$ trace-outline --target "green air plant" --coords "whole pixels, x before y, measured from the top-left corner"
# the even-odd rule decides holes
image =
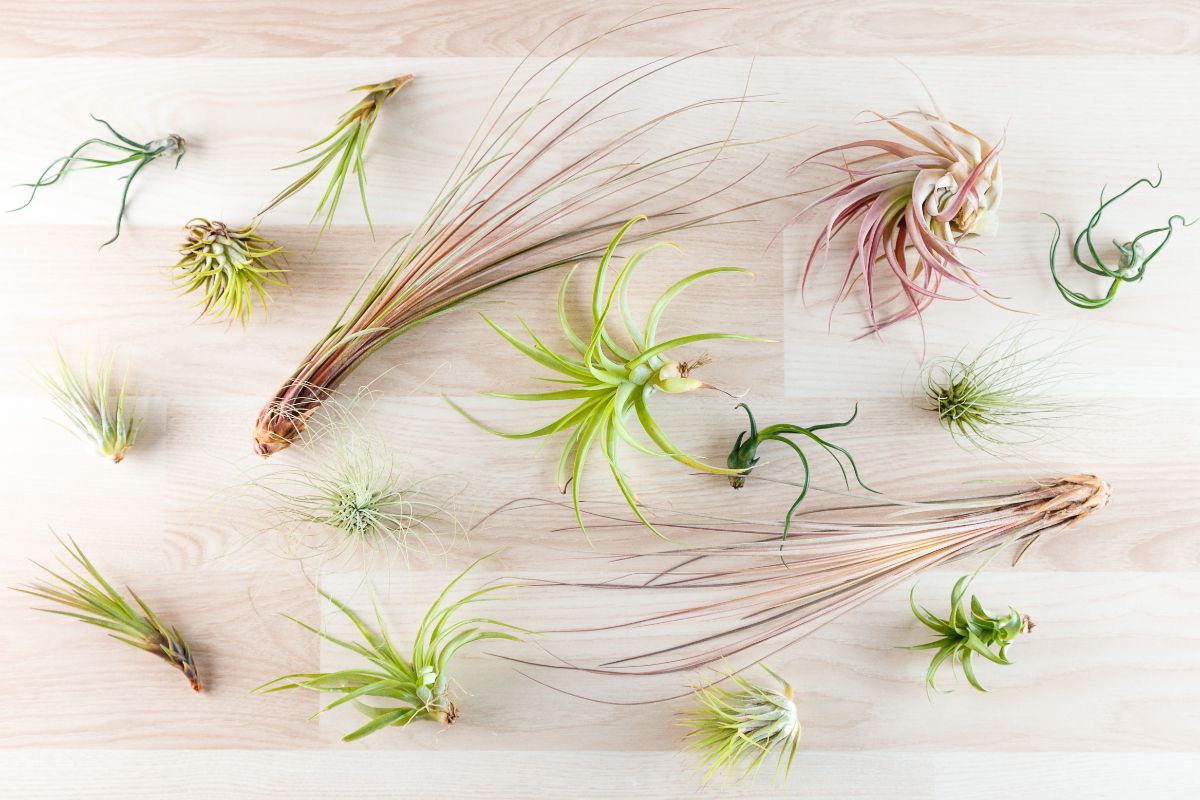
[[[131,171],[120,180],[124,181],[114,235],[100,246],[104,247],[115,241],[120,235],[122,221],[126,210],[128,196],[133,180],[150,163],[161,158],[175,158],[176,168],[186,151],[185,139],[176,134],[142,143],[134,141],[117,132],[109,123],[92,115],[93,119],[102,124],[112,135],[116,141],[100,138],[92,138],[83,142],[67,155],[57,159],[48,166],[34,183],[22,184],[31,188],[29,199],[13,211],[23,209],[33,201],[38,189],[55,184],[71,171],[112,167],[128,164],[134,165]],[[107,157],[85,155],[85,151],[92,146],[107,148],[110,152]]]
[[[1111,198],[1105,199],[1105,188],[1101,192],[1099,206],[1075,241],[1072,250],[1073,261],[1076,266],[1094,275],[1111,280],[1106,294],[1094,297],[1068,288],[1058,276],[1055,260],[1062,232],[1058,219],[1048,214],[1044,214],[1054,223],[1056,229],[1050,246],[1049,262],[1052,279],[1065,300],[1075,306],[1086,309],[1098,309],[1110,304],[1122,283],[1136,283],[1142,279],[1149,264],[1162,250],[1173,235],[1176,225],[1189,226],[1197,220],[1189,222],[1181,215],[1172,215],[1164,226],[1145,230],[1128,241],[1112,240],[1118,252],[1117,264],[1113,267],[1106,264],[1097,251],[1092,238],[1093,231],[1100,224],[1103,213],[1112,204],[1142,184],[1156,190],[1161,184],[1163,175],[1160,167],[1157,179],[1141,178]],[[1154,247],[1148,251],[1142,240],[1147,240]],[[1087,254],[1081,254],[1081,247],[1086,244]]]
[[[733,686],[728,688],[712,683],[701,683],[694,686],[697,706],[682,716],[691,750],[698,755],[705,783],[721,772],[728,778],[743,779],[756,772],[773,753],[777,755],[777,777],[781,771],[785,779],[792,765],[801,735],[801,727],[791,685],[763,664],[758,665],[780,684],[780,688],[770,688],[759,685],[738,674],[726,675]]]
[[[451,602],[445,601],[449,592],[481,559],[468,567],[448,584],[425,615],[418,629],[410,657],[401,654],[387,633],[378,606],[375,610],[379,631],[373,630],[347,606],[326,593],[321,593],[351,621],[366,644],[345,641],[297,620],[293,621],[324,639],[356,654],[370,663],[374,668],[360,667],[331,672],[290,674],[264,684],[256,690],[262,694],[299,688],[341,695],[324,707],[319,714],[350,702],[370,720],[366,724],[343,737],[344,742],[356,740],[389,726],[402,727],[415,720],[428,719],[448,725],[456,719],[459,710],[449,696],[449,667],[454,656],[461,648],[485,640],[521,641],[512,631],[530,632],[489,618],[479,617],[457,620],[452,619],[463,608],[508,585],[487,586]],[[359,698],[375,698],[386,705],[369,705]]]
[[[224,223],[197,217],[189,221],[185,227],[187,239],[179,251],[182,257],[174,267],[174,279],[183,294],[201,293],[201,314],[245,324],[250,319],[253,299],[257,297],[265,312],[267,307],[269,287],[286,285],[285,270],[279,267],[275,259],[283,253],[283,249],[257,233],[257,222],[241,229],[232,229]]]
[[[332,224],[342,191],[348,175],[353,172],[356,177],[363,209],[369,226],[372,224],[367,204],[364,153],[367,141],[384,103],[413,80],[413,75],[404,75],[379,83],[356,87],[350,91],[366,91],[367,95],[339,118],[337,125],[329,135],[300,152],[316,151],[313,155],[278,169],[286,169],[316,162],[309,170],[280,192],[258,215],[265,214],[310,184],[326,169],[331,169],[329,184],[312,216],[313,221],[325,210],[325,217],[319,232],[324,233]]]
[[[71,617],[107,630],[112,638],[154,654],[182,672],[194,691],[201,692],[202,686],[190,648],[178,631],[163,622],[132,589],[126,589],[138,607],[130,604],[100,573],[72,538],[65,542],[58,540],[86,575],[62,561],[66,574],[62,574],[42,565],[37,564],[53,581],[38,583],[17,590],[63,607],[40,609],[47,612]]]
[[[917,619],[940,636],[937,640],[905,649],[936,651],[926,674],[926,690],[937,690],[934,682],[937,671],[948,660],[952,667],[960,666],[970,685],[980,691],[986,691],[977,679],[972,659],[976,655],[994,663],[1004,665],[1010,664],[1007,654],[1008,647],[1018,635],[1029,632],[1035,627],[1030,617],[1010,607],[1007,614],[993,615],[986,611],[976,596],[972,595],[968,610],[966,594],[974,575],[965,575],[957,581],[951,592],[949,618],[942,619],[915,602],[915,584],[910,593],[910,606]]]
[[[672,395],[713,387],[691,376],[695,369],[708,360],[680,361],[670,358],[671,349],[699,342],[722,339],[768,341],[732,333],[699,333],[658,341],[658,325],[670,301],[686,288],[704,278],[723,273],[753,275],[743,268],[722,266],[696,272],[672,285],[657,299],[640,329],[628,306],[628,283],[635,268],[653,251],[673,245],[661,241],[631,254],[606,292],[606,278],[617,249],[628,230],[644,217],[636,217],[624,225],[614,236],[599,263],[591,296],[592,329],[586,341],[576,334],[566,316],[567,293],[574,268],[566,274],[558,293],[558,314],[562,331],[577,355],[563,355],[552,350],[521,321],[534,345],[527,344],[485,316],[484,321],[527,358],[564,377],[545,379],[565,388],[533,394],[486,393],[490,396],[521,401],[579,400],[576,408],[543,427],[524,433],[505,433],[485,425],[450,401],[451,405],[484,430],[511,439],[540,438],[571,430],[558,462],[558,488],[565,493],[569,484],[577,521],[584,528],[579,506],[579,488],[586,458],[594,445],[601,451],[626,502],[641,521],[655,533],[661,535],[643,515],[620,460],[620,444],[625,443],[645,454],[669,457],[682,464],[710,474],[739,475],[741,470],[710,466],[685,452],[669,439],[651,413],[649,400],[657,390]],[[637,441],[624,421],[633,413],[656,449]],[[613,315],[620,318],[632,346],[620,345],[607,326]]]
[[[141,421],[135,414],[132,405],[127,405],[125,394],[126,379],[122,378],[118,386],[112,379],[113,357],[111,353],[102,357],[99,365],[93,373],[85,360],[81,371],[77,372],[68,364],[62,354],[57,352],[58,365],[56,375],[44,374],[43,380],[55,403],[68,418],[70,428],[81,438],[93,444],[99,454],[117,463],[122,461],[128,449],[133,446]]]
[[[843,422],[817,424],[809,427],[781,423],[759,429],[748,404],[740,403],[737,407],[744,409],[749,419],[750,429],[739,434],[733,448],[727,458],[727,467],[738,472],[729,476],[729,482],[734,489],[740,489],[759,461],[757,453],[759,446],[766,442],[773,441],[785,445],[795,452],[800,460],[804,475],[800,493],[787,512],[783,532],[785,540],[790,528],[793,515],[805,498],[810,487],[810,468],[808,459],[799,444],[790,437],[804,437],[813,441],[829,454],[839,468],[847,489],[850,488],[847,471],[838,454],[845,457],[859,485],[868,491],[874,491],[862,482],[857,466],[849,452],[817,435],[816,431],[847,427],[857,418],[857,405],[850,418]]]

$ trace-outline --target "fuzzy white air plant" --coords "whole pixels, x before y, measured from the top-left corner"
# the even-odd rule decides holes
[[[845,177],[835,188],[822,194],[793,217],[792,224],[821,206],[827,210],[827,218],[805,261],[802,291],[819,257],[824,263],[833,240],[847,226],[853,233],[853,245],[841,284],[830,313],[859,285],[863,294],[868,321],[865,336],[922,313],[934,299],[959,299],[987,292],[976,271],[962,259],[962,242],[970,237],[993,234],[998,226],[997,209],[1003,192],[999,156],[1004,137],[994,144],[952,121],[933,103],[935,113],[912,111],[890,116],[875,113],[878,120],[902,135],[898,140],[879,138],[862,139],[822,150],[794,168],[793,172],[822,156],[836,154],[842,163],[824,164],[842,172]],[[968,293],[964,296],[944,294],[944,281]]]
[[[187,239],[179,251],[182,257],[174,268],[174,279],[181,293],[201,293],[201,314],[245,324],[250,319],[253,301],[256,297],[265,311],[269,300],[268,287],[286,285],[285,272],[276,262],[283,249],[257,233],[257,223],[236,230],[223,223],[198,217],[189,221],[185,227]]]
[[[122,377],[119,384],[113,380],[113,356],[111,352],[102,355],[95,370],[89,369],[87,358],[78,372],[68,364],[61,352],[56,351],[57,367],[54,373],[43,373],[43,381],[55,404],[67,418],[68,428],[95,447],[97,453],[117,463],[122,461],[128,449],[133,446],[141,421],[135,414],[133,406],[126,401],[126,378]]]

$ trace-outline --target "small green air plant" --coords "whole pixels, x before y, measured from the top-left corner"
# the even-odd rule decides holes
[[[948,660],[952,668],[960,665],[968,683],[978,691],[986,691],[977,678],[972,660],[975,655],[997,664],[1006,665],[1011,664],[1007,654],[1008,647],[1018,635],[1032,631],[1034,624],[1030,617],[1010,607],[1008,614],[993,615],[986,611],[975,595],[971,596],[969,610],[967,606],[966,593],[975,575],[965,575],[956,582],[951,593],[949,619],[942,619],[915,602],[915,584],[910,593],[910,608],[920,622],[938,634],[939,638],[927,643],[905,648],[911,650],[937,650],[926,673],[926,691],[938,691],[935,685],[935,676],[939,668]]]
[[[201,293],[201,314],[244,324],[250,320],[253,300],[256,296],[265,312],[267,308],[269,287],[286,285],[285,270],[279,267],[275,259],[283,253],[283,249],[257,233],[257,223],[236,230],[223,223],[198,217],[189,221],[185,227],[187,239],[179,251],[182,257],[174,267],[174,279],[182,294]]]
[[[366,91],[368,95],[340,117],[334,130],[321,140],[303,149],[301,153],[316,150],[314,155],[276,169],[287,169],[316,162],[309,170],[276,195],[258,215],[264,215],[310,184],[323,172],[332,165],[332,174],[321,200],[311,217],[313,221],[325,210],[325,216],[319,235],[324,233],[332,224],[347,176],[352,172],[356,175],[361,201],[368,225],[373,230],[366,197],[366,176],[364,164],[364,153],[368,138],[384,103],[414,79],[410,73],[384,82],[356,87],[349,91]]]
[[[808,459],[800,445],[789,437],[805,437],[816,443],[832,458],[839,468],[847,489],[850,489],[847,471],[839,455],[844,456],[859,486],[870,492],[875,492],[863,482],[853,458],[847,450],[818,436],[817,431],[847,427],[856,419],[858,411],[857,404],[851,417],[843,422],[824,423],[806,427],[797,425],[780,423],[760,429],[748,405],[740,402],[738,408],[744,409],[749,419],[749,431],[741,432],[727,458],[727,467],[738,472],[729,476],[729,482],[734,489],[741,489],[759,461],[758,448],[765,442],[774,441],[785,445],[794,451],[800,460],[804,475],[800,493],[787,512],[784,524],[782,539],[786,541],[793,515],[805,498],[810,488],[810,467]]]
[[[1110,205],[1142,184],[1156,190],[1161,184],[1164,175],[1159,167],[1157,179],[1141,178],[1119,193],[1106,200],[1102,189],[1098,208],[1080,234],[1076,238],[1072,249],[1073,263],[1085,271],[1111,281],[1106,294],[1094,297],[1070,289],[1061,280],[1057,272],[1055,259],[1062,232],[1058,219],[1049,214],[1045,214],[1055,225],[1055,233],[1050,246],[1049,263],[1052,279],[1065,300],[1075,306],[1084,309],[1098,309],[1110,304],[1121,284],[1141,281],[1149,264],[1168,243],[1177,224],[1184,227],[1194,224],[1196,220],[1189,222],[1180,214],[1172,215],[1164,226],[1143,231],[1125,243],[1115,239],[1112,241],[1119,255],[1116,267],[1107,265],[1097,252],[1092,239],[1093,230],[1100,224],[1103,213]],[[1148,252],[1141,240],[1164,234],[1156,246]],[[1081,254],[1081,247],[1085,242],[1091,261]]]
[[[773,753],[777,754],[776,779],[786,778],[791,768],[801,735],[801,727],[791,685],[763,664],[758,664],[781,685],[778,689],[761,686],[738,674],[730,674],[725,677],[735,685],[729,689],[713,683],[698,683],[694,687],[697,706],[681,716],[687,730],[688,749],[698,754],[698,767],[703,770],[705,784],[721,772],[727,780],[741,780],[755,773]]]
[[[10,211],[17,211],[26,207],[33,201],[38,189],[55,184],[69,172],[133,164],[133,169],[120,180],[125,183],[121,196],[114,235],[101,245],[101,249],[119,238],[126,209],[128,196],[134,178],[150,163],[161,158],[175,158],[176,168],[186,151],[186,143],[182,137],[173,133],[162,138],[143,143],[136,142],[117,132],[108,122],[91,115],[93,119],[101,124],[115,137],[116,141],[100,138],[92,138],[83,142],[67,155],[57,159],[48,166],[34,183],[20,184],[31,188],[30,196],[24,204]],[[93,145],[105,147],[114,152],[107,158],[85,156],[82,152]]]
[[[76,372],[66,361],[62,353],[57,352],[58,364],[56,374],[43,374],[43,380],[55,403],[68,418],[70,428],[81,438],[95,445],[97,453],[120,464],[128,449],[133,446],[141,423],[132,406],[126,404],[126,378],[121,379],[119,386],[113,380],[113,357],[111,353],[104,355],[94,373],[89,371],[86,358],[80,371]]]
[[[71,537],[66,542],[55,536],[86,575],[60,559],[67,574],[61,574],[37,562],[33,562],[55,581],[33,584],[16,590],[64,607],[39,609],[46,612],[71,617],[107,630],[113,639],[154,654],[182,673],[194,691],[201,692],[202,686],[190,648],[177,629],[167,626],[132,589],[126,589],[136,604],[136,609],[105,579]]]
[[[449,725],[458,717],[458,709],[449,696],[449,666],[455,654],[464,647],[485,640],[522,641],[513,631],[527,634],[532,632],[485,617],[452,620],[454,615],[468,605],[482,600],[491,592],[507,588],[512,584],[491,585],[468,594],[453,602],[446,602],[447,593],[471,570],[481,562],[482,558],[470,565],[447,585],[426,613],[418,629],[410,657],[402,656],[389,636],[377,604],[375,610],[379,631],[373,630],[347,606],[322,590],[322,595],[347,617],[365,640],[365,644],[344,641],[293,618],[303,628],[362,657],[375,668],[360,667],[332,672],[291,674],[270,681],[254,690],[262,694],[295,689],[334,693],[340,696],[320,710],[317,715],[350,702],[369,719],[366,724],[344,736],[343,741],[354,741],[389,726],[403,727],[415,720],[427,719]],[[383,706],[370,705],[359,700],[369,696],[389,703]]]
[[[720,266],[696,272],[675,283],[655,301],[641,329],[636,325],[628,304],[628,282],[635,268],[654,250],[675,245],[661,241],[631,254],[617,275],[611,288],[605,292],[606,277],[617,249],[627,231],[645,217],[636,217],[624,225],[611,240],[599,263],[591,296],[592,331],[587,341],[580,338],[568,322],[566,309],[568,288],[575,269],[569,270],[560,287],[557,304],[561,329],[579,357],[560,354],[550,349],[521,321],[534,345],[530,346],[485,316],[484,321],[510,344],[533,361],[565,377],[543,379],[569,387],[544,393],[524,394],[484,393],[488,396],[521,401],[581,400],[573,410],[537,430],[521,433],[505,433],[484,424],[448,399],[448,403],[481,429],[509,439],[541,438],[572,429],[557,464],[559,490],[565,493],[569,484],[579,529],[585,530],[579,503],[580,482],[586,459],[593,446],[598,445],[625,500],[638,519],[654,533],[666,539],[643,514],[619,459],[622,441],[641,453],[667,457],[701,472],[719,475],[738,475],[742,470],[716,467],[690,456],[669,439],[651,413],[648,401],[657,390],[672,395],[713,387],[691,376],[693,371],[709,360],[704,357],[689,362],[673,360],[668,354],[673,348],[704,341],[727,339],[764,342],[769,340],[733,333],[698,333],[656,342],[659,322],[670,301],[683,290],[706,277],[723,273],[754,274],[741,267]],[[633,348],[619,344],[606,327],[615,310],[619,315]],[[636,440],[624,422],[633,413],[657,450]]]

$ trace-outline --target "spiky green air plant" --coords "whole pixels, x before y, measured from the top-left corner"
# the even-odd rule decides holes
[[[364,644],[342,640],[297,620],[293,621],[324,639],[361,657],[372,666],[319,673],[300,673],[283,676],[258,687],[257,692],[268,693],[293,689],[304,689],[341,695],[320,710],[319,714],[350,702],[369,719],[367,723],[343,737],[343,741],[354,741],[389,726],[402,727],[415,720],[432,720],[448,725],[458,717],[458,709],[449,696],[449,668],[456,653],[464,647],[486,640],[520,641],[520,637],[508,631],[530,632],[483,616],[454,621],[454,616],[466,606],[483,600],[489,593],[506,588],[509,584],[487,586],[451,602],[445,601],[449,592],[481,559],[469,566],[448,584],[425,615],[418,629],[410,656],[402,655],[387,633],[382,615],[375,607],[378,631],[374,630],[347,606],[326,593],[321,593],[350,620],[364,640]],[[373,705],[362,702],[359,698],[375,698],[386,705]]]
[[[194,691],[200,692],[202,687],[194,660],[188,645],[176,628],[167,626],[132,589],[125,589],[136,603],[137,609],[109,584],[72,538],[59,541],[84,574],[60,558],[65,575],[35,562],[53,580],[16,588],[22,592],[53,603],[61,607],[38,609],[46,612],[71,617],[106,630],[113,639],[154,654],[182,672]]]
[[[739,674],[725,676],[734,686],[730,688],[716,683],[698,683],[694,685],[697,707],[681,716],[687,729],[688,748],[698,755],[705,783],[721,772],[727,778],[743,779],[755,773],[773,753],[777,759],[776,778],[788,776],[802,734],[792,686],[763,664],[758,664],[781,685],[778,689],[756,684]]]
[[[917,619],[936,633],[939,638],[927,643],[907,648],[913,650],[937,650],[926,673],[926,689],[936,691],[935,676],[939,668],[948,661],[952,667],[960,666],[970,685],[980,691],[986,691],[977,678],[972,658],[978,656],[997,664],[1006,665],[1011,663],[1007,655],[1008,647],[1018,635],[1029,632],[1035,627],[1030,617],[1011,607],[1007,614],[993,615],[986,611],[976,596],[972,595],[968,609],[966,594],[974,575],[965,575],[958,580],[951,591],[949,618],[942,619],[915,602],[915,584],[910,593],[910,606]]]
[[[187,239],[179,251],[182,257],[173,268],[175,282],[183,294],[200,293],[201,314],[230,321],[249,322],[253,301],[256,297],[265,312],[269,300],[268,287],[286,285],[285,270],[278,266],[275,258],[284,252],[282,248],[257,233],[257,222],[240,229],[232,229],[224,223],[198,217],[189,221],[185,227]]]
[[[277,168],[286,169],[316,162],[308,171],[279,193],[258,215],[262,216],[310,184],[326,169],[331,169],[329,183],[312,217],[313,221],[325,210],[325,217],[319,232],[324,233],[332,224],[344,185],[351,171],[356,175],[363,211],[369,226],[373,229],[367,203],[364,153],[368,138],[384,103],[414,79],[408,74],[379,83],[355,87],[351,92],[366,91],[367,95],[339,118],[337,126],[328,136],[303,149],[301,153],[317,150],[314,154],[297,162]]]
[[[533,394],[486,393],[490,396],[521,401],[580,400],[576,408],[543,427],[524,433],[506,433],[487,426],[447,399],[448,403],[482,429],[509,439],[541,438],[570,430],[557,470],[559,489],[565,493],[569,485],[578,523],[585,528],[579,506],[580,485],[586,459],[594,445],[603,454],[621,494],[639,520],[657,534],[662,535],[643,514],[619,458],[622,442],[645,454],[669,457],[682,464],[709,474],[736,475],[740,470],[712,466],[688,454],[671,441],[654,417],[648,401],[657,392],[675,394],[714,388],[690,375],[705,359],[689,362],[672,359],[670,350],[693,343],[722,339],[767,341],[737,333],[699,333],[658,341],[658,325],[670,301],[687,287],[705,278],[722,273],[753,274],[739,267],[716,267],[697,272],[675,283],[656,300],[641,328],[635,322],[627,300],[629,280],[636,268],[649,253],[672,244],[659,242],[630,254],[609,289],[605,289],[610,265],[626,232],[644,217],[636,217],[620,229],[599,262],[591,295],[592,331],[584,341],[569,324],[566,307],[569,284],[575,270],[567,272],[558,294],[558,315],[562,331],[577,355],[566,355],[553,351],[522,322],[534,345],[527,344],[485,316],[486,323],[526,357],[563,377],[546,379],[565,388]],[[620,344],[607,327],[611,317],[619,315],[632,346]],[[633,414],[656,449],[635,440],[625,421]]]
[[[1145,185],[1155,190],[1162,184],[1163,175],[1160,167],[1157,179],[1142,178],[1106,201],[1104,195],[1106,187],[1101,190],[1099,207],[1075,240],[1072,250],[1074,264],[1085,271],[1111,281],[1105,294],[1095,297],[1068,288],[1058,276],[1055,260],[1062,231],[1058,220],[1049,214],[1045,214],[1054,224],[1056,229],[1050,246],[1049,262],[1052,279],[1065,300],[1075,306],[1085,309],[1098,309],[1110,304],[1121,284],[1141,281],[1151,261],[1159,254],[1173,235],[1176,225],[1189,226],[1195,223],[1195,219],[1189,222],[1181,215],[1172,215],[1164,226],[1143,231],[1124,243],[1117,239],[1112,241],[1119,255],[1116,266],[1108,266],[1097,251],[1092,238],[1093,231],[1100,224],[1103,213],[1112,204],[1139,186]],[[1161,235],[1161,239],[1148,253],[1142,240]],[[1088,253],[1081,255],[1081,246],[1086,243]]]
[[[81,438],[93,444],[97,453],[119,464],[135,441],[141,421],[135,414],[133,407],[125,402],[126,378],[122,378],[118,386],[113,380],[113,355],[109,353],[103,356],[94,372],[89,370],[86,358],[78,373],[67,363],[61,352],[57,352],[57,369],[55,374],[43,373],[43,380],[54,402],[67,418],[71,429]]]
[[[107,122],[91,115],[93,119],[102,124],[117,141],[113,141],[103,138],[92,138],[85,141],[67,155],[57,159],[48,166],[35,182],[21,185],[31,187],[29,199],[22,205],[12,211],[23,209],[33,201],[38,189],[56,184],[69,172],[134,164],[133,169],[119,180],[125,183],[121,196],[114,235],[100,246],[104,247],[115,241],[120,235],[122,221],[125,214],[129,192],[134,178],[149,164],[157,159],[174,157],[176,168],[186,151],[185,139],[173,133],[161,138],[142,143],[137,142],[119,133]],[[89,147],[103,147],[110,151],[107,157],[83,154]]]
[[[845,449],[818,436],[817,431],[847,427],[856,419],[858,411],[857,404],[850,418],[843,422],[819,424],[807,427],[783,423],[772,425],[760,430],[748,404],[740,403],[737,407],[744,409],[749,419],[750,429],[739,434],[727,458],[727,467],[739,472],[729,476],[729,482],[734,489],[741,489],[759,461],[758,448],[765,442],[774,441],[789,447],[799,457],[803,471],[803,480],[800,493],[789,509],[785,517],[783,537],[787,538],[793,515],[807,495],[810,485],[810,468],[808,459],[800,445],[790,437],[804,437],[816,443],[835,461],[842,475],[846,488],[850,488],[847,471],[839,456],[845,457],[859,486],[869,491],[874,491],[863,483],[853,458]]]

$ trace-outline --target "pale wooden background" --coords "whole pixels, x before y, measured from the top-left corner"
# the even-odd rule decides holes
[[[279,614],[322,618],[310,574],[254,537],[258,519],[238,486],[255,466],[248,433],[258,407],[325,326],[372,259],[421,209],[502,76],[551,27],[594,4],[521,2],[177,3],[0,3],[1,86],[0,175],[7,184],[30,179],[53,157],[90,134],[89,110],[140,136],[180,131],[192,146],[177,173],[155,164],[135,188],[125,235],[106,250],[115,176],[74,176],[19,214],[0,215],[4,446],[0,584],[22,584],[53,549],[48,527],[74,535],[114,580],[130,584],[189,634],[210,690],[194,697],[178,675],[80,625],[35,613],[17,592],[0,592],[0,798],[456,797],[692,796],[698,785],[678,751],[677,703],[626,708],[580,702],[529,682],[481,648],[458,662],[463,719],[447,731],[425,724],[342,745],[354,712],[306,722],[319,700],[307,694],[249,696],[252,686],[286,672],[342,662]],[[895,649],[922,639],[898,589],[841,618],[772,662],[797,685],[804,724],[803,754],[786,789],[760,783],[707,793],[812,797],[1195,797],[1200,769],[1200,579],[1194,495],[1200,478],[1196,298],[1200,234],[1181,232],[1147,279],[1102,313],[1078,312],[1059,300],[1045,272],[1046,209],[1069,221],[1089,215],[1101,184],[1123,185],[1163,164],[1166,184],[1113,215],[1130,226],[1200,211],[1200,114],[1191,98],[1200,77],[1200,9],[1195,2],[1011,2],[999,6],[852,0],[725,3],[733,9],[621,36],[584,63],[562,93],[643,58],[723,44],[728,51],[658,80],[630,102],[649,109],[741,88],[753,61],[751,89],[776,101],[748,108],[741,131],[755,138],[786,134],[740,199],[809,188],[817,177],[783,173],[810,152],[854,136],[857,112],[901,110],[925,102],[912,67],[953,117],[990,137],[1008,129],[1001,231],[980,261],[1018,306],[1081,342],[1072,391],[1091,408],[1066,440],[1037,452],[1033,463],[1004,462],[958,449],[912,399],[921,342],[914,325],[891,330],[885,342],[848,342],[852,316],[826,332],[821,303],[805,311],[791,287],[811,223],[765,250],[791,206],[768,207],[733,237],[710,231],[682,237],[684,255],[664,257],[638,278],[644,299],[681,272],[723,262],[754,267],[758,281],[714,283],[676,301],[672,324],[759,332],[782,344],[716,346],[707,379],[748,395],[761,416],[813,422],[840,417],[861,400],[861,420],[840,436],[874,485],[903,498],[970,491],[970,481],[1089,470],[1113,483],[1113,505],[1074,530],[1038,543],[1018,570],[996,569],[978,582],[981,594],[1028,609],[1041,625],[1016,651],[1018,666],[985,672],[991,696],[960,690],[929,703],[921,687],[925,658]],[[196,214],[242,222],[283,184],[272,172],[353,101],[344,88],[410,71],[418,81],[385,111],[369,151],[375,242],[349,197],[339,227],[311,254],[310,195],[284,205],[263,228],[294,250],[291,293],[280,293],[271,318],[241,329],[196,323],[165,277],[183,222]],[[537,374],[465,309],[406,336],[358,373],[381,392],[368,419],[415,469],[467,478],[461,513],[469,521],[515,496],[552,496],[552,449],[494,439],[468,426],[437,398],[446,392],[512,427],[531,426],[537,411],[473,398],[478,389],[518,390]],[[599,553],[654,549],[644,531],[595,531],[593,556],[565,514],[500,517],[439,565],[394,566],[372,576],[398,635],[405,636],[440,584],[472,556],[508,546],[481,574],[558,576],[608,568]],[[102,343],[120,347],[147,424],[136,449],[118,468],[93,457],[59,427],[34,375],[58,340],[71,353]],[[738,496],[712,481],[629,456],[647,503],[769,520],[789,501],[788,488],[754,481]],[[720,458],[742,423],[714,393],[661,401],[670,430],[696,450]],[[1012,318],[975,302],[935,307],[927,319],[931,355],[986,341]],[[599,620],[595,597],[550,604],[525,591],[494,608],[499,617],[546,629]],[[507,322],[519,311],[538,329],[552,323],[553,274],[496,291],[486,308]],[[363,574],[327,575],[326,587],[359,603],[365,598]],[[926,576],[922,596],[941,603],[957,569]],[[602,504],[616,495],[599,468],[586,488]],[[619,3],[595,17],[597,28],[641,5]],[[817,483],[836,489],[828,463],[818,463]],[[779,460],[770,475],[793,477]]]

